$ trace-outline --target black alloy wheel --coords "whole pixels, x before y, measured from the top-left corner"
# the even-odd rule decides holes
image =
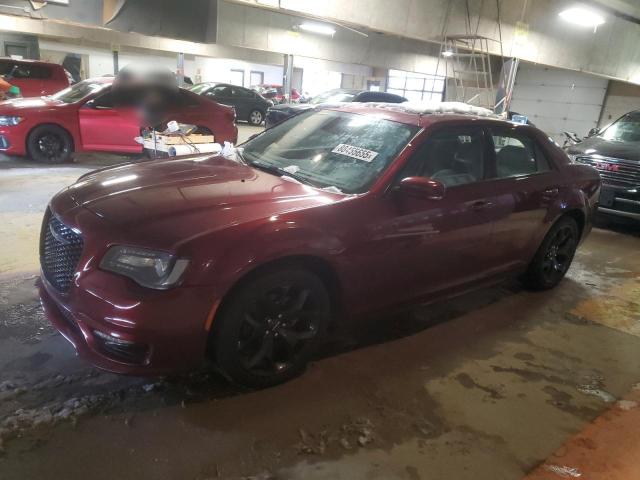
[[[216,360],[221,369],[232,381],[247,386],[260,388],[283,382],[297,375],[303,371],[315,348],[324,335],[330,315],[330,300],[322,281],[312,273],[301,269],[286,269],[257,277],[235,293],[214,323]]]
[[[569,217],[562,217],[549,231],[538,251],[525,277],[525,281],[530,287],[540,290],[553,288],[562,280],[572,263],[579,240],[578,226],[575,220]]]
[[[73,143],[69,134],[63,129],[55,125],[42,125],[34,129],[30,134],[27,141],[27,150],[30,157],[38,162],[53,163],[62,163],[70,160],[73,150]]]

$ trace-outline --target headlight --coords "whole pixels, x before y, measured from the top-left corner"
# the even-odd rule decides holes
[[[168,289],[177,284],[180,280],[189,263],[187,259],[177,258],[169,253],[141,248],[125,246],[114,246],[109,249],[100,263],[101,269],[127,276],[142,286],[154,289]]]
[[[20,123],[23,119],[22,117],[16,116],[0,116],[0,126],[14,126]]]

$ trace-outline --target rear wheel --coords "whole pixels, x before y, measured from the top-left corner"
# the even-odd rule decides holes
[[[55,125],[42,125],[35,128],[30,134],[27,140],[27,152],[32,159],[39,162],[52,163],[62,163],[70,160],[73,152],[73,140],[67,131],[60,127]]]
[[[550,229],[534,258],[524,278],[525,284],[534,290],[544,290],[553,288],[562,280],[572,263],[579,240],[579,229],[575,219],[568,217],[563,217]]]
[[[261,125],[264,120],[264,114],[259,110],[253,110],[250,114],[248,120],[250,124],[258,126]]]
[[[215,322],[214,341],[215,356],[218,366],[232,381],[249,387],[262,388],[284,382],[298,375],[303,371],[325,332],[330,316],[330,298],[322,281],[312,273],[303,269],[291,267],[263,274],[247,282],[234,293]]]

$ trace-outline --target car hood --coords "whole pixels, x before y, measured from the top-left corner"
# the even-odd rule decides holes
[[[568,153],[574,155],[599,155],[605,157],[609,157],[640,162],[640,142],[616,142],[603,139],[602,137],[595,136],[586,139],[579,144],[575,145],[568,149]]]
[[[25,98],[19,98],[11,99],[0,102],[0,112],[3,114],[14,112],[18,112],[31,109],[41,109],[44,107],[48,107],[58,105],[59,103],[49,99],[46,97],[29,97]]]
[[[332,203],[343,196],[315,189],[297,182],[267,173],[219,156],[152,161],[118,166],[100,170],[81,177],[65,191],[75,204],[86,208],[113,224],[133,230],[143,230],[145,226],[163,224],[169,236],[175,229],[170,225],[180,225],[180,234],[176,236],[177,240],[204,232],[249,222],[290,211]]]

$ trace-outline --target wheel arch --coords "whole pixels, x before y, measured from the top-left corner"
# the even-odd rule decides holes
[[[71,144],[72,152],[76,152],[76,139],[73,134],[70,130],[58,123],[52,122],[42,122],[44,123],[39,123],[35,125],[30,128],[25,137],[25,151],[28,152],[28,148],[29,140],[33,132],[38,128],[46,126],[52,126],[64,130],[69,136],[71,140]]]
[[[554,223],[554,224],[561,219],[565,217],[573,218],[576,222],[578,226],[579,232],[579,237],[582,238],[585,230],[586,224],[586,216],[584,212],[579,209],[576,208],[565,211]]]
[[[277,258],[266,262],[251,269],[238,278],[224,294],[220,303],[215,313],[210,334],[210,338],[215,335],[216,327],[216,318],[222,315],[228,302],[236,292],[253,279],[259,276],[275,270],[291,267],[303,268],[315,274],[323,283],[330,297],[332,312],[332,324],[343,312],[343,298],[341,284],[337,271],[330,262],[323,258],[313,255],[301,254],[303,255],[293,255]],[[209,342],[208,351],[211,347],[211,342]]]

